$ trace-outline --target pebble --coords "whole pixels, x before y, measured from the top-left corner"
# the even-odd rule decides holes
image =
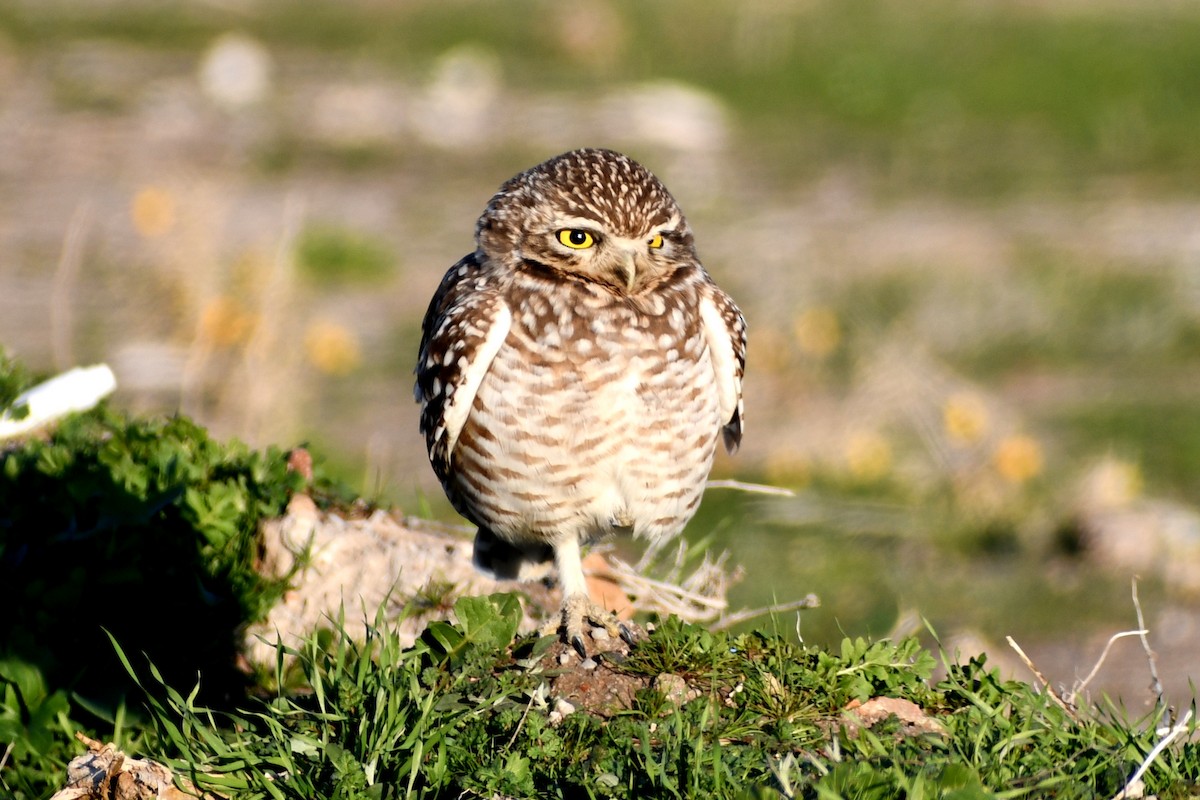
[[[575,705],[560,697],[556,702],[554,708],[548,716],[549,721],[552,725],[560,723],[564,717],[575,711]]]

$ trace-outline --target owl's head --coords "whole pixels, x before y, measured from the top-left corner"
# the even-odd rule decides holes
[[[682,265],[695,265],[694,241],[685,217],[664,185],[648,170],[623,154],[603,149],[581,149],[559,155],[512,178],[499,189],[476,225],[476,240],[487,258],[514,268],[522,263],[604,285],[619,293],[633,295],[661,281]]]

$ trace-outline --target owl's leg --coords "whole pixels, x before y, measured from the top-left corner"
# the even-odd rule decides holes
[[[629,644],[633,645],[633,637],[628,628],[618,620],[615,614],[590,599],[583,571],[579,540],[574,534],[556,543],[554,550],[563,596],[561,607],[561,617],[564,640],[578,652],[581,658],[588,658],[583,636],[585,620],[594,626],[604,628],[611,637],[619,636]]]

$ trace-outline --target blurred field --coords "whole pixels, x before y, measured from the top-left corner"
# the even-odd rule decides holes
[[[125,407],[192,414],[219,435],[285,445],[306,440],[367,494],[451,519],[418,442],[410,385],[421,312],[443,270],[471,248],[474,219],[502,180],[548,156],[583,144],[622,148],[661,175],[690,216],[706,266],[741,303],[751,324],[747,443],[719,473],[797,489],[792,500],[711,492],[690,532],[731,548],[750,575],[739,598],[750,605],[818,592],[826,606],[801,620],[805,637],[886,632],[926,615],[944,635],[971,630],[994,643],[1010,632],[1066,669],[1094,656],[1108,634],[1135,626],[1127,581],[1135,571],[1175,686],[1187,685],[1200,583],[1200,520],[1195,509],[1200,443],[1200,11],[1188,3],[798,1],[517,3],[8,0],[0,3],[0,344],[40,372],[106,359],[117,372]]]

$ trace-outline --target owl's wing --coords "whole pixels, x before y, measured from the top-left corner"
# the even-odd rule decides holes
[[[426,312],[422,326],[422,337],[416,369],[415,398],[421,405],[420,429],[425,438],[430,461],[440,479],[444,481],[449,474],[453,449],[466,421],[481,383],[511,328],[511,312],[502,297],[483,273],[478,255],[470,254],[446,272]]]
[[[699,306],[703,329],[713,363],[718,391],[721,419],[725,421],[722,430],[726,451],[736,453],[742,438],[744,408],[742,386],[745,365],[746,345],[746,325],[742,314],[731,298],[716,286],[710,284],[702,294]]]

